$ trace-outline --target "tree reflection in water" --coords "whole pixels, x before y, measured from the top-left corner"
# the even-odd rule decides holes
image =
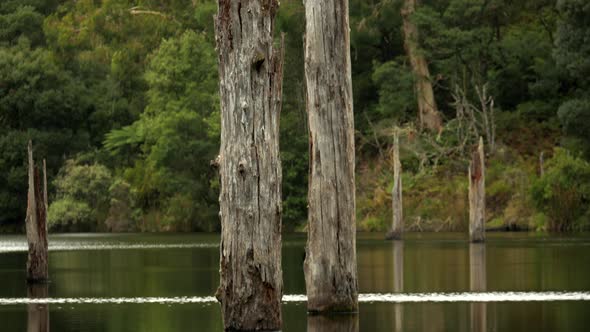
[[[32,303],[27,305],[28,318],[27,323],[27,332],[49,332],[49,304],[38,304]],[[48,284],[32,284],[27,286],[27,294],[29,298],[48,298]]]

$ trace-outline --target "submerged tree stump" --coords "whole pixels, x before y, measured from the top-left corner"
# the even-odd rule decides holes
[[[404,241],[393,241],[393,270],[394,282],[393,289],[395,293],[403,293],[404,289],[404,245]],[[403,331],[403,304],[399,303],[394,303],[394,309],[395,327],[394,331],[399,332]]]
[[[469,205],[470,209],[469,214],[469,232],[471,242],[481,242],[485,241],[485,160],[483,139],[481,136],[477,150],[473,152],[469,170]]]
[[[401,175],[402,169],[399,154],[399,134],[397,128],[396,129],[394,135],[393,155],[394,177],[394,185],[392,191],[392,227],[386,238],[389,239],[401,239],[403,235],[404,227],[403,215],[402,192],[402,184]]]
[[[28,142],[28,203],[26,217],[26,229],[28,245],[27,276],[28,283],[42,283],[48,281],[48,253],[47,228],[46,203],[41,185],[41,181],[38,168],[34,165],[32,141]]]
[[[221,180],[220,203],[221,235],[220,258],[220,285],[216,295],[221,304],[224,328],[233,331],[280,330],[282,321],[281,302],[283,288],[281,261],[281,165],[279,155],[279,121],[281,108],[283,51],[273,49],[274,20],[279,4],[277,0],[218,0],[218,11],[215,30],[219,64],[221,115],[221,142],[220,155],[217,160]]]
[[[304,267],[308,300],[308,312],[356,312],[358,308],[358,288],[356,254],[354,122],[351,72],[348,0],[304,0],[306,20],[305,51],[305,71],[310,142],[310,164],[308,202],[308,239]]]

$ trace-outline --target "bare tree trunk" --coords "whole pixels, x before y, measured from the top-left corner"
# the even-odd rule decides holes
[[[402,239],[404,228],[403,215],[402,192],[402,184],[401,175],[402,169],[399,154],[399,132],[396,127],[394,135],[393,155],[394,173],[394,185],[392,191],[392,211],[393,219],[392,228],[387,237],[387,239]]]
[[[470,292],[485,292],[487,283],[486,272],[486,249],[485,244],[479,243],[471,243],[469,248],[470,250]],[[478,332],[483,332],[487,331],[487,306],[485,302],[480,303],[471,303],[471,331]]]
[[[545,173],[544,162],[544,152],[541,152],[539,158],[539,171],[540,177],[543,177]]]
[[[359,332],[359,318],[357,314],[351,314],[349,315],[312,315],[308,316],[307,330],[309,332]]]
[[[469,222],[470,240],[473,242],[483,242],[485,239],[485,160],[483,139],[481,136],[477,150],[473,152],[469,170],[469,186],[470,224]]]
[[[27,320],[27,332],[49,332],[49,304],[28,304],[27,311],[28,315]],[[34,299],[44,299],[48,298],[48,284],[31,284],[33,285],[28,285],[27,290],[28,297]]]
[[[26,220],[26,229],[28,244],[27,277],[27,281],[31,283],[38,283],[46,282],[48,278],[48,249],[46,224],[46,212],[43,193],[41,187],[41,181],[38,170],[34,163],[32,141],[28,142],[28,202]]]
[[[305,55],[305,70],[307,93],[307,108],[309,120],[310,148],[310,166],[308,199],[309,209],[307,253],[304,266],[308,301],[308,311],[313,312],[354,312],[358,310],[358,289],[356,255],[354,123],[353,113],[348,6],[348,0],[328,0],[324,1],[304,0],[306,20]]]
[[[45,208],[46,214],[48,211],[48,200],[47,181],[46,161],[46,159],[43,159],[43,195]]]
[[[403,22],[404,44],[416,81],[415,86],[418,104],[418,115],[421,128],[439,132],[442,130],[442,121],[435,100],[427,62],[424,56],[418,49],[418,30],[415,24],[412,22],[411,17],[415,11],[417,0],[404,0],[404,4],[401,11]]]
[[[221,147],[218,159],[221,182],[220,203],[220,214],[222,230],[220,254],[220,285],[216,295],[221,304],[225,330],[280,330],[282,321],[281,302],[283,287],[281,261],[281,185],[282,175],[279,153],[279,123],[281,106],[283,57],[282,48],[278,51],[273,49],[274,18],[279,5],[277,0],[218,0],[218,14],[216,18],[216,37],[219,66],[221,109]]]

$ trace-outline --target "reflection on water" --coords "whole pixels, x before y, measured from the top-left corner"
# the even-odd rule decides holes
[[[357,314],[342,314],[340,315],[309,315],[307,322],[307,332],[359,332],[359,318]]]
[[[395,293],[403,293],[404,265],[404,245],[403,241],[397,240],[393,242],[393,268],[394,282],[393,289]],[[395,332],[401,332],[403,329],[403,305],[400,303],[395,303],[394,306],[395,328]]]
[[[32,303],[27,305],[27,332],[49,332],[49,304],[38,304]],[[27,293],[29,298],[43,299],[47,298],[49,293],[47,284],[35,284],[31,285],[27,285]]]
[[[470,246],[464,234],[441,233],[433,234],[407,234],[403,242],[383,241],[384,234],[361,234],[357,236],[360,306],[357,326],[359,331],[383,332],[398,331],[448,331],[467,332],[472,330],[472,312],[474,326],[485,327],[490,331],[586,331],[588,326],[590,294],[590,238],[588,234],[561,236],[538,234],[490,234],[484,247]],[[50,235],[50,242],[57,246],[49,254],[51,283],[46,299],[30,298],[24,283],[27,253],[19,247],[27,244],[23,236],[0,236],[0,331],[27,331],[28,327],[38,331],[50,323],[51,330],[63,332],[176,331],[221,331],[223,327],[218,302],[212,297],[219,284],[219,234],[147,234],[107,235]],[[306,240],[305,234],[285,235],[282,258],[284,279],[283,332],[304,332],[308,326],[305,302],[305,286],[302,261]],[[482,271],[486,264],[493,268]]]
[[[487,287],[486,274],[486,248],[484,243],[471,243],[469,247],[470,263],[470,290],[473,292],[485,292]],[[486,302],[476,302],[471,304],[471,331],[476,332],[485,332],[487,329],[487,306]]]

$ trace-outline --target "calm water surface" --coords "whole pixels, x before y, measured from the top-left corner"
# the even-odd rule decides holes
[[[287,302],[283,305],[284,331],[588,331],[590,324],[590,301],[531,301],[517,296],[517,302],[492,302],[511,292],[517,291],[542,297],[553,292],[590,293],[590,234],[565,237],[521,233],[517,234],[489,234],[486,245],[470,245],[463,234],[409,234],[403,243],[383,241],[383,234],[358,234],[358,259],[360,293],[396,294],[437,293],[423,297],[430,301],[442,296],[448,302],[410,302],[387,299],[361,303],[359,316],[307,317],[305,302]],[[27,289],[25,282],[26,245],[24,237],[0,235],[0,331],[46,331],[46,323],[51,331],[222,331],[219,305],[205,298],[214,294],[218,284],[219,236],[211,234],[171,235],[79,235],[56,235],[50,237],[50,275],[52,282],[47,289]],[[305,295],[303,267],[305,235],[285,235],[283,241],[284,294]],[[77,303],[27,304],[12,304],[10,299],[25,300],[29,297],[64,299],[78,299]],[[91,303],[97,299],[118,298],[130,303]],[[468,302],[455,293],[476,293],[476,302]],[[168,298],[164,303],[143,303],[142,298]],[[499,298],[486,299],[484,292],[499,292]],[[203,301],[199,303],[184,303],[183,296]]]

